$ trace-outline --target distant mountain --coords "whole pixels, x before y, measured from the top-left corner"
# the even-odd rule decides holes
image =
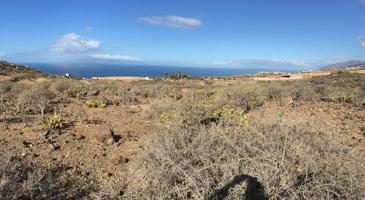
[[[350,61],[339,63],[334,64],[322,67],[320,69],[324,70],[335,69],[353,68],[358,67],[365,67],[365,61],[355,60],[351,60],[353,61]]]
[[[28,66],[10,63],[6,61],[1,61],[0,59],[0,75],[4,76],[8,76],[13,78],[13,80],[30,79],[38,78],[43,77],[47,77],[48,75],[38,70],[28,67]]]

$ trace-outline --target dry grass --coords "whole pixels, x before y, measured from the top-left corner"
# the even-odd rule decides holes
[[[140,152],[139,157],[131,163],[129,176],[130,184],[125,195],[126,198],[145,199],[196,199],[220,199],[224,197],[230,199],[252,198],[257,199],[364,199],[365,176],[361,170],[365,165],[361,158],[353,156],[351,152],[327,137],[321,132],[311,134],[305,122],[299,122],[295,124],[287,124],[281,120],[280,115],[276,114],[252,123],[250,127],[246,128],[234,126],[222,126],[218,125],[204,126],[176,127],[161,131],[151,136],[144,151]],[[251,177],[258,180],[253,190],[243,183],[238,177]]]
[[[82,199],[88,196],[96,188],[92,184],[80,181],[71,176],[65,176],[65,173],[68,169],[64,166],[56,166],[49,169],[45,169],[32,164],[28,161],[23,159],[20,157],[12,155],[8,153],[1,152],[0,157],[0,199],[38,199],[42,200],[59,199]]]
[[[89,81],[68,79],[57,79],[28,86],[13,82],[0,82],[0,111],[4,122],[10,122],[18,116],[28,116],[33,120],[28,125],[35,125],[43,119],[39,116],[48,115],[67,106],[82,105],[86,102],[95,99],[101,100],[108,107],[99,111],[124,109],[130,105],[139,104],[143,110],[143,114],[136,113],[132,114],[147,120],[154,119],[159,129],[152,131],[142,141],[135,141],[144,148],[126,165],[128,169],[110,181],[110,187],[94,191],[93,197],[103,199],[248,199],[360,199],[365,198],[364,160],[351,147],[338,143],[334,133],[325,125],[310,125],[309,121],[301,120],[291,123],[285,121],[280,112],[265,113],[257,118],[247,118],[251,112],[260,111],[267,101],[279,101],[284,97],[295,101],[290,106],[308,101],[314,104],[318,101],[331,101],[333,106],[363,109],[365,99],[365,82],[364,75],[346,73],[303,80],[280,82],[252,82],[223,84],[224,80],[219,80],[215,83],[197,80],[167,80],[139,81],[132,84],[118,81],[94,80]],[[65,174],[65,167],[47,169],[31,164],[27,160],[12,156],[6,157],[0,154],[0,199],[74,199],[87,198],[91,189],[79,186],[91,186],[74,178],[74,174]],[[78,106],[73,113],[63,115],[71,125],[77,120],[80,127],[88,124],[87,110],[97,114],[99,110]],[[67,131],[73,132],[73,126],[69,126]]]

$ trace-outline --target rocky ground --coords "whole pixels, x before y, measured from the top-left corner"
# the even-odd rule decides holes
[[[122,105],[113,105],[109,104],[104,107],[94,108],[85,106],[85,99],[68,98],[68,102],[59,107],[59,112],[66,125],[63,129],[49,129],[44,126],[43,120],[40,114],[25,114],[22,120],[15,116],[9,121],[2,120],[0,127],[0,147],[1,152],[18,156],[27,160],[28,164],[43,167],[47,169],[57,166],[64,166],[63,177],[75,177],[85,185],[101,188],[107,193],[107,188],[118,181],[126,185],[128,180],[127,175],[128,165],[136,159],[136,155],[146,147],[144,141],[148,139],[150,135],[158,130],[166,128],[166,124],[162,124],[154,118],[151,110],[156,109],[156,101],[162,105],[164,101],[160,98],[170,101],[177,101],[190,91],[199,90],[206,87],[217,89],[222,87],[228,89],[233,85],[243,86],[257,83],[250,79],[243,79],[202,80],[166,81],[162,84],[171,84],[173,88],[177,88],[180,93],[164,97],[149,97],[145,95],[139,95],[137,103]],[[356,105],[344,102],[323,101],[319,98],[311,100],[297,100],[290,95],[278,98],[266,99],[262,106],[252,109],[247,115],[249,120],[256,121],[268,113],[277,112],[282,113],[283,120],[287,122],[306,122],[311,129],[308,134],[317,133],[329,134],[350,151],[365,159],[365,105],[361,105],[362,99]],[[53,81],[53,79],[32,70],[32,78],[43,78],[47,81]],[[29,81],[21,84],[39,84],[41,83]],[[81,112],[82,117],[78,118],[74,115]],[[358,86],[364,88],[365,81]],[[103,192],[93,192],[96,196]],[[124,85],[122,81],[114,83]],[[92,195],[87,195],[87,198],[92,198]],[[95,93],[95,97],[102,96]]]

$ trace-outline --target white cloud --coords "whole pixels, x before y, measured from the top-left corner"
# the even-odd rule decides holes
[[[146,24],[151,25],[165,26],[169,27],[178,28],[196,28],[202,26],[202,21],[198,19],[185,17],[179,16],[163,16],[165,17],[157,16],[152,16],[148,17],[143,17],[139,18],[139,21]]]
[[[360,44],[362,48],[365,48],[365,36],[360,36],[359,38]],[[365,0],[364,0],[364,1],[365,1]]]
[[[238,61],[230,60],[215,60],[217,61],[213,61],[212,64],[213,65],[235,65],[240,64],[236,62]]]
[[[86,26],[84,30],[87,32],[89,32],[93,30],[93,27],[91,26]]]
[[[0,50],[0,56],[4,56],[5,54],[5,52],[1,52]]]
[[[67,53],[73,53],[84,52],[92,50],[95,50],[100,48],[101,44],[98,40],[88,39],[79,35],[75,33],[70,33],[63,35],[54,45],[52,49],[52,50],[56,52]]]
[[[127,61],[142,61],[143,59],[136,57],[134,57],[126,55],[122,55],[114,54],[116,55],[108,54],[93,54],[92,56],[93,58],[109,60]]]

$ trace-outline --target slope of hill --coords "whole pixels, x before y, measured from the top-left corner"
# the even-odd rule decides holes
[[[39,78],[43,77],[47,77],[48,75],[42,72],[29,67],[23,65],[13,64],[6,61],[0,61],[0,76],[7,77],[14,80],[31,79]]]
[[[353,60],[351,61],[343,62],[330,65],[322,67],[321,69],[323,70],[338,69],[350,68],[361,67],[365,67],[365,61],[357,60]]]
[[[132,82],[109,80],[82,80],[57,76],[16,82],[0,80],[0,172],[1,176],[0,199],[176,199],[277,199],[279,193],[283,199],[297,198],[302,199],[360,199],[365,196],[365,178],[364,167],[365,141],[365,92],[364,88],[365,74],[357,73],[335,73],[319,76],[303,72],[303,78],[295,80],[276,74],[268,75],[270,81],[253,80],[251,76],[190,79],[167,77],[154,81],[140,80]],[[2,62],[1,72],[18,75],[26,70],[38,74],[30,69]],[[256,196],[251,198],[241,197]]]

